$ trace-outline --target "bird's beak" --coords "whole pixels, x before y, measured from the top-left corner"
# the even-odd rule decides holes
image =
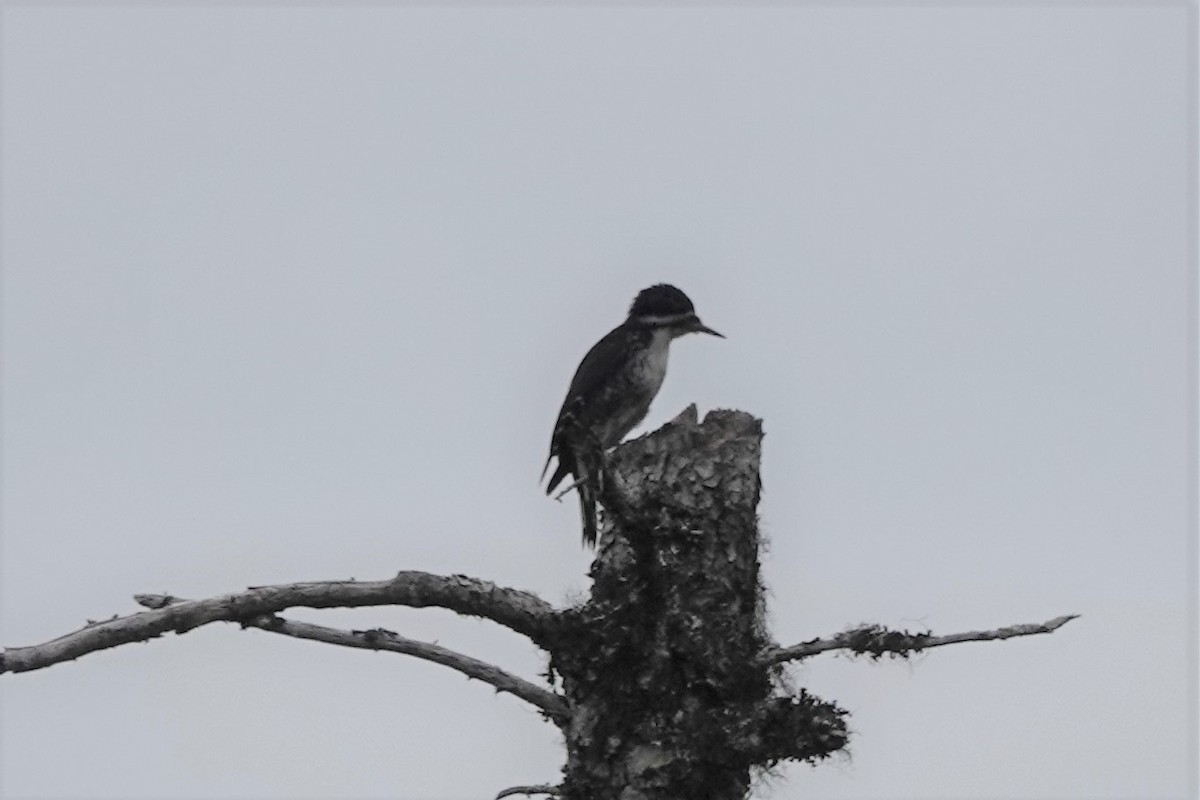
[[[726,338],[724,335],[704,325],[697,320],[693,329],[696,332],[708,334],[721,338]]]

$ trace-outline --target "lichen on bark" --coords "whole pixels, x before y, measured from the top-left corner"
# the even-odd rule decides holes
[[[593,590],[588,602],[560,616],[550,669],[559,677],[573,717],[566,731],[568,757],[562,791],[568,800],[739,799],[748,792],[752,770],[790,759],[820,760],[846,745],[844,711],[803,691],[788,691],[774,667],[764,665],[758,655],[773,645],[765,629],[756,510],[760,494],[761,421],[741,411],[713,411],[699,424],[693,406],[668,425],[609,453],[601,496],[605,511],[598,555],[592,567]]]

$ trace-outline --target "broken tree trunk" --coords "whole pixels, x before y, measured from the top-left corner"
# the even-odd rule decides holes
[[[602,500],[606,511],[599,552],[591,573],[595,585],[588,603],[563,613],[552,650],[551,671],[559,676],[572,716],[565,730],[568,758],[561,790],[567,800],[741,800],[748,793],[752,772],[787,759],[819,760],[845,746],[844,711],[803,691],[788,691],[777,671],[758,657],[772,645],[765,630],[756,510],[760,493],[761,421],[743,412],[713,411],[698,425],[694,406],[664,428],[619,447],[610,457]]]

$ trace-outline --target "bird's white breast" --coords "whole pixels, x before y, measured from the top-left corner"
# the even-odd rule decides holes
[[[612,405],[610,416],[601,422],[600,441],[605,448],[616,445],[645,417],[654,398],[662,384],[666,373],[670,335],[666,330],[654,331],[648,344],[639,348],[628,365],[620,387],[621,398]]]
[[[640,389],[652,398],[659,390],[665,377],[667,369],[670,342],[672,337],[667,329],[659,329],[654,332],[649,346],[645,348],[634,365],[634,379]]]

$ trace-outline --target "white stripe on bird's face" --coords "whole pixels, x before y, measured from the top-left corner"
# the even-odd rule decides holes
[[[683,322],[695,319],[695,312],[686,312],[672,315],[640,315],[634,318],[637,322],[654,327],[667,327],[679,324]]]

